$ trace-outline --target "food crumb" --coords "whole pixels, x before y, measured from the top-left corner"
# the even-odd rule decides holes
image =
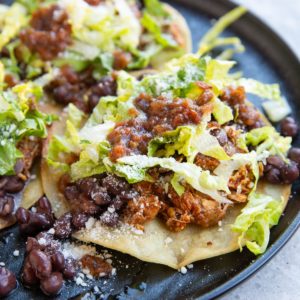
[[[192,269],[194,267],[193,264],[188,264],[187,267],[188,269]]]
[[[54,235],[55,233],[55,232],[54,228],[52,228],[48,230],[48,233]]]
[[[20,253],[19,250],[15,250],[13,253],[14,256],[17,257],[18,257]]]
[[[181,267],[179,271],[183,274],[186,274],[188,270],[187,269],[187,268],[183,266],[184,267]]]
[[[165,244],[168,244],[172,242],[173,241],[172,238],[168,237],[165,239]]]
[[[221,227],[222,225],[222,221],[220,221],[222,220],[218,221],[218,226]]]
[[[210,241],[208,241],[207,244],[207,246],[211,246],[213,243]]]

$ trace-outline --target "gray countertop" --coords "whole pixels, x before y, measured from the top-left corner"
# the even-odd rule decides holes
[[[279,253],[266,265],[259,271],[250,278],[220,298],[223,300],[239,299],[246,300],[250,299],[261,300],[271,300],[278,299],[282,300],[289,299],[300,299],[300,229],[295,234]],[[300,25],[300,0],[236,0],[236,2],[245,6],[267,23],[289,44],[300,59],[300,35],[299,31]]]

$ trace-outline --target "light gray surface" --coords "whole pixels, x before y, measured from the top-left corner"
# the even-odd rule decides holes
[[[244,300],[273,300],[300,299],[300,229],[276,256],[265,266],[253,276],[230,292],[219,298],[223,300],[239,299]],[[247,7],[267,23],[278,32],[300,57],[300,0],[236,0],[235,2],[239,3]]]

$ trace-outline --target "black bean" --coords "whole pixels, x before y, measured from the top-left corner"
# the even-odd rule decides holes
[[[124,180],[110,174],[105,178],[104,178],[102,182],[103,186],[107,188],[108,192],[115,196],[121,193],[122,191],[130,189],[128,183]]]
[[[4,185],[4,189],[6,192],[13,193],[17,193],[21,191],[24,188],[25,182],[18,177],[16,176],[8,176],[8,180],[5,186]]]
[[[29,218],[27,222],[23,223],[22,223],[18,221],[20,230],[23,234],[29,235],[33,235],[41,231],[47,230],[51,228],[53,224],[53,220],[51,216],[39,213],[35,213],[29,212]],[[18,218],[17,216],[17,220],[19,220]]]
[[[284,137],[285,136],[295,137],[298,133],[299,128],[296,122],[293,118],[289,117],[288,117],[283,120],[282,120],[280,124],[281,129],[281,133]]]
[[[85,178],[77,181],[76,184],[81,192],[82,192],[87,196],[89,196],[90,195],[92,191],[94,186],[97,186],[98,183],[96,178],[92,177],[88,178]]]
[[[37,210],[39,213],[43,213],[51,215],[52,213],[52,209],[51,204],[47,198],[47,197],[44,196],[40,198],[37,203]]]
[[[0,296],[3,297],[7,295],[13,290],[16,288],[17,284],[16,278],[14,274],[9,270],[3,267],[0,267]]]
[[[65,262],[65,266],[63,271],[63,275],[66,279],[70,280],[74,278],[76,274],[76,263],[73,259],[69,259]]]
[[[297,164],[293,162],[291,162],[291,163],[284,166],[281,170],[281,174],[283,182],[287,184],[291,184],[298,179],[299,175],[299,170]]]
[[[265,177],[267,181],[273,184],[277,184],[281,183],[281,174],[279,170],[275,168],[270,169],[266,174],[265,172]]]
[[[34,249],[41,249],[41,247],[39,243],[36,239],[32,237],[28,237],[27,239],[26,246],[26,252],[28,253],[32,251]]]
[[[65,188],[64,194],[67,200],[69,200],[71,202],[75,199],[77,199],[79,194],[79,192],[78,188],[74,185],[70,186],[69,186]]]
[[[56,295],[61,291],[63,284],[63,279],[62,274],[58,272],[55,272],[50,275],[50,276],[46,278],[41,280],[40,287],[44,294],[49,295]]]
[[[90,195],[92,200],[94,200],[96,204],[100,206],[104,205],[108,205],[112,200],[108,193],[107,189],[106,188],[102,186],[97,185],[95,186],[94,186],[92,190]]]
[[[12,196],[8,195],[2,195],[4,196],[0,196],[0,217],[7,217],[11,215],[14,209],[14,198]]]
[[[76,230],[78,230],[85,227],[85,224],[88,220],[89,216],[87,214],[81,213],[73,213],[72,220],[72,224]]]
[[[17,222],[20,224],[18,225],[23,224],[27,224],[29,222],[30,214],[28,210],[24,208],[20,207],[21,208],[18,208],[15,215],[17,219]]]
[[[70,213],[66,213],[57,220],[56,220],[54,224],[55,236],[60,239],[64,239],[70,237],[70,236],[72,232],[72,224],[71,226],[72,218],[72,214]]]
[[[117,225],[119,220],[119,216],[116,212],[112,212],[106,211],[100,217],[100,221],[104,224],[110,227],[113,227]]]
[[[32,267],[29,261],[28,256],[25,260],[25,261],[21,278],[24,285],[30,287],[38,284],[39,282],[39,280],[34,269]]]
[[[59,251],[56,251],[51,257],[52,266],[53,270],[58,271],[63,271],[65,267],[65,259],[63,253]]]
[[[30,252],[30,253],[28,257],[31,266],[35,271],[36,276],[40,279],[46,278],[49,277],[52,271],[52,267],[50,257],[49,257],[43,252],[39,250],[35,249]]]
[[[290,159],[298,164],[299,167],[300,165],[300,148],[292,147],[289,151],[288,156]]]
[[[268,164],[275,167],[279,169],[283,167],[285,164],[283,160],[278,156],[274,155],[267,157],[267,164]]]

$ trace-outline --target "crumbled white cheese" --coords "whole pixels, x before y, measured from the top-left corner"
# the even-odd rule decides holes
[[[181,267],[179,271],[183,274],[186,274],[187,272],[187,268],[183,266],[184,267]]]
[[[65,258],[66,257],[71,257],[74,259],[80,259],[85,255],[89,254],[90,255],[95,255],[96,253],[96,248],[92,246],[84,245],[78,245],[68,242],[67,242],[62,245],[62,252]]]
[[[19,250],[15,250],[13,253],[14,256],[17,257],[18,257],[20,253]]]
[[[40,238],[38,241],[40,245],[46,245],[47,243],[46,239],[44,238]]]
[[[54,228],[52,228],[48,230],[48,233],[52,235],[56,234],[55,233],[55,232]]]
[[[222,225],[222,221],[220,221],[222,220],[218,221],[218,226],[221,227]]]
[[[111,271],[112,276],[116,275],[116,270],[117,272],[116,268],[112,268],[112,273]]]
[[[187,265],[188,270],[189,269],[192,269],[194,267],[193,264],[191,264]]]
[[[95,218],[90,217],[86,223],[85,224],[86,229],[91,230],[94,225],[96,220],[95,219]]]
[[[0,262],[0,266],[3,267],[5,266],[5,263],[4,262]]]
[[[87,282],[86,284],[83,279],[80,277],[76,277],[75,280],[76,284],[81,286],[86,287],[87,286]]]
[[[108,207],[108,209],[107,209],[110,213],[114,213],[115,212],[115,208],[113,207]]]
[[[169,237],[168,236],[165,240],[165,244],[168,245],[168,244],[173,242],[173,239]]]

